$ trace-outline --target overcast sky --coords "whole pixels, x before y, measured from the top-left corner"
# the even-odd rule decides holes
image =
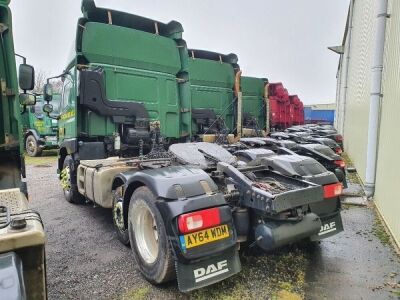
[[[225,53],[237,53],[243,75],[268,78],[272,82],[282,81],[291,94],[298,94],[305,103],[325,103],[334,102],[335,96],[337,63],[339,56],[328,50],[327,47],[341,44],[345,25],[349,0],[251,0],[243,1],[221,0],[112,0],[97,0],[95,5],[124,11],[165,22],[176,20],[183,24],[185,40],[190,48],[205,49]],[[81,16],[81,0],[11,0],[11,7],[13,14],[14,35],[16,52],[27,57],[30,64],[34,65],[36,69],[45,71],[50,75],[57,75],[65,68],[75,35],[77,19]]]

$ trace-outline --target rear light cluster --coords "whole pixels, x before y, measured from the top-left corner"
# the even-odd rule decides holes
[[[334,164],[342,168],[344,168],[346,165],[344,161],[342,160],[338,160],[334,161]]]
[[[335,140],[339,142],[342,141],[343,141],[343,139],[342,135],[336,135],[335,138]]]
[[[326,185],[322,188],[324,188],[324,198],[330,198],[337,197],[341,195],[343,191],[343,187],[341,183],[336,183],[334,184]]]
[[[184,214],[178,217],[178,225],[180,233],[188,233],[193,232],[212,227],[219,225],[221,223],[221,219],[220,212],[219,208],[211,208],[209,209],[203,210],[190,213]]]

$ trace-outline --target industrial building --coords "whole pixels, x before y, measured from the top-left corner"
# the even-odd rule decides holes
[[[351,0],[342,45],[329,48],[339,54],[340,58],[337,76],[337,96],[335,126],[344,137],[344,148],[352,160],[363,182],[366,193],[375,203],[377,208],[398,245],[400,244],[400,200],[398,187],[400,183],[400,159],[399,155],[400,141],[396,132],[399,128],[400,98],[400,0]]]

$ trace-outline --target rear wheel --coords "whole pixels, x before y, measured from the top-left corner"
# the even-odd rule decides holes
[[[175,272],[172,254],[167,237],[165,225],[160,213],[155,204],[156,198],[149,188],[145,187],[139,187],[132,195],[129,207],[128,218],[128,229],[130,242],[135,260],[141,272],[146,279],[152,283],[159,284],[169,281],[175,278]]]
[[[73,158],[69,155],[67,156],[66,156],[63,164],[63,168],[60,175],[60,179],[61,185],[63,189],[64,196],[67,201],[71,203],[78,204],[84,203],[84,198],[78,191],[77,186],[75,182],[73,182],[72,178],[73,174],[72,173],[75,168],[74,167],[74,163]]]
[[[116,231],[118,239],[121,243],[125,245],[129,245],[130,241],[129,240],[129,234],[127,228],[125,227],[125,223],[123,213],[123,202],[119,200],[121,187],[119,187],[115,190],[115,194],[113,197],[113,221],[114,227]]]
[[[42,152],[42,150],[39,146],[38,142],[34,136],[32,135],[28,135],[25,142],[25,148],[28,155],[32,157],[41,156]]]

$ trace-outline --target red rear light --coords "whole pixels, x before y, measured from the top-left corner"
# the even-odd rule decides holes
[[[178,217],[178,226],[181,233],[188,233],[212,227],[221,224],[220,215],[220,211],[218,207],[209,209],[198,211],[190,213],[184,214]]]
[[[341,142],[339,141],[343,141],[343,139],[342,135],[336,135],[335,138],[335,140]]]
[[[341,195],[343,190],[343,187],[341,183],[334,183],[336,184],[327,185],[323,187],[324,189],[324,198],[330,198],[337,197]]]
[[[336,148],[336,153],[338,154],[342,154],[342,152],[343,152],[341,148]]]
[[[333,162],[336,164],[334,165],[340,166],[338,167],[344,168],[346,165],[344,161],[342,160],[337,160]]]

